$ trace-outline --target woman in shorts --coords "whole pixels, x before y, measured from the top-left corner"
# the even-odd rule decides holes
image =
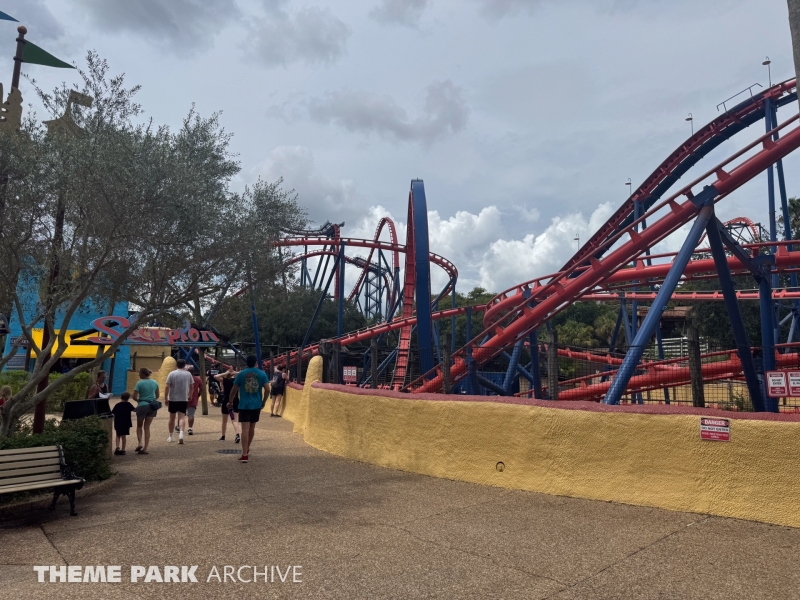
[[[150,437],[150,427],[153,419],[157,413],[157,409],[152,405],[160,398],[160,392],[158,383],[150,378],[151,372],[149,369],[142,367],[139,371],[140,380],[137,383],[133,391],[132,398],[139,403],[136,408],[137,424],[137,433],[138,445],[134,452],[141,454],[149,454],[147,450],[149,445]],[[142,435],[144,431],[144,444],[142,444]]]
[[[225,441],[228,418],[230,418],[235,434],[235,443],[240,443],[240,437],[239,426],[236,419],[236,415],[238,412],[238,394],[231,407],[228,406],[230,393],[233,387],[233,382],[237,373],[230,367],[226,372],[215,376],[215,378],[220,384],[222,388],[221,401],[220,401],[222,417],[222,427],[220,441]]]

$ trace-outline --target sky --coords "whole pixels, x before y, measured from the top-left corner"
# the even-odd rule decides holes
[[[87,50],[94,49],[130,84],[142,85],[138,99],[155,122],[177,127],[193,104],[203,116],[218,111],[243,168],[233,185],[239,190],[260,177],[294,190],[312,222],[346,222],[342,235],[371,238],[380,216],[392,216],[404,241],[410,179],[423,178],[428,202],[431,248],[458,266],[462,292],[479,285],[494,292],[558,269],[578,247],[627,198],[629,177],[635,189],[690,133],[689,112],[696,128],[718,116],[717,104],[753,84],[767,85],[768,73],[762,62],[769,55],[773,82],[791,78],[794,72],[785,0],[368,0],[344,2],[267,0],[0,0],[0,8],[28,26],[28,38],[65,61],[83,66]],[[718,205],[722,220],[742,215],[766,223],[766,175],[760,176]],[[0,20],[0,81],[10,85],[17,24]],[[25,64],[24,71],[46,89],[80,82],[76,72]],[[707,157],[694,173],[725,158],[763,133],[763,123],[754,126]],[[800,156],[785,161],[789,196],[800,195]],[[40,113],[29,83],[21,83],[22,95]],[[681,232],[661,244],[657,250],[677,250]],[[434,289],[445,277],[434,269]],[[778,114],[787,119],[794,106]]]

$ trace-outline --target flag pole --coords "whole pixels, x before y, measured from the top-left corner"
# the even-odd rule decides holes
[[[14,67],[11,88],[19,88],[19,83],[21,71],[21,66],[23,59],[23,51],[26,41],[24,37],[27,32],[27,28],[21,24],[17,29],[19,36],[16,40],[17,44],[16,53],[14,59]]]

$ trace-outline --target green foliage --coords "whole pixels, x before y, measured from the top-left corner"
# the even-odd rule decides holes
[[[85,399],[91,384],[91,377],[89,373],[80,373],[64,385],[54,389],[53,393],[47,398],[47,412],[62,412],[66,401]],[[0,372],[0,386],[9,385],[12,389],[12,394],[16,394],[29,381],[29,372],[18,370]],[[49,383],[53,383],[63,375],[52,372],[49,376]]]
[[[97,481],[108,479],[113,474],[107,457],[108,433],[102,421],[96,416],[82,419],[58,422],[54,420],[47,420],[42,434],[33,434],[29,426],[23,426],[12,435],[0,442],[0,450],[57,445],[63,446],[66,462],[76,475],[83,477],[88,481]]]
[[[26,371],[20,370],[8,370],[0,372],[0,387],[7,385],[11,387],[13,395],[14,394],[18,393],[21,388],[27,383],[29,375]]]
[[[689,316],[697,328],[701,336],[708,338],[718,349],[731,349],[736,347],[728,313],[724,302],[697,302],[691,304],[691,310]],[[751,301],[738,303],[740,309],[749,341],[752,346],[759,346],[761,338],[761,327],[759,303]],[[679,291],[717,291],[721,288],[718,279],[706,279],[687,282],[680,287]],[[750,289],[757,287],[752,277],[735,277],[733,279],[735,290]]]
[[[58,388],[48,397],[47,406],[49,412],[59,412],[63,411],[65,402],[75,400],[81,400],[86,398],[91,382],[91,374],[83,372],[77,375],[68,383]],[[51,383],[61,376],[60,374],[51,374],[49,379]]]
[[[38,313],[20,325],[26,330],[44,326],[56,332],[47,348],[36,349],[37,359],[28,380],[0,410],[0,440],[13,432],[17,421],[42,399],[49,398],[55,407],[81,393],[82,383],[56,394],[80,373],[89,371],[111,356],[136,327],[149,321],[188,317],[198,323],[220,295],[241,288],[250,280],[269,285],[279,276],[280,253],[272,245],[281,227],[302,228],[305,217],[292,192],[281,191],[280,182],[270,183],[258,180],[239,194],[231,186],[242,167],[230,147],[231,135],[223,129],[219,113],[203,118],[192,107],[178,128],[172,129],[141,118],[142,109],[134,100],[139,86],[128,87],[123,75],[112,75],[106,62],[90,51],[77,91],[64,84],[49,93],[35,87],[42,105],[61,123],[72,122],[76,127],[50,128],[30,114],[19,132],[0,131],[0,313],[22,313],[25,296],[38,296]],[[123,302],[136,307],[138,318],[100,356],[79,365],[63,376],[46,379],[67,346],[64,338],[73,318],[89,300],[99,308]],[[90,108],[69,103],[70,92],[79,91],[95,99]],[[11,356],[0,356],[1,369]],[[42,380],[49,384],[37,391]]]
[[[279,286],[258,286],[256,298],[256,308],[261,343],[265,345],[277,345],[285,347],[296,347],[301,344],[306,333],[322,292],[297,287],[287,290]],[[215,318],[214,325],[222,333],[237,342],[254,342],[249,293],[241,296],[229,298],[223,305]],[[321,339],[336,337],[337,333],[338,310],[337,303],[331,299],[327,299],[323,305],[312,332],[311,341],[315,342]],[[345,302],[343,316],[343,331],[350,331],[368,326],[367,321],[353,303]]]
[[[466,294],[456,292],[456,307],[482,305],[486,304],[497,295],[493,292],[489,292],[481,287],[476,287]],[[468,341],[466,338],[466,329],[467,319],[466,315],[460,315],[455,318],[456,325],[455,329],[456,347],[460,347]],[[477,336],[483,329],[483,312],[474,312],[472,316],[472,335]],[[442,334],[452,334],[451,319],[444,319],[440,321],[440,330]],[[452,304],[452,296],[447,296],[440,301],[439,306],[440,310],[451,308]]]

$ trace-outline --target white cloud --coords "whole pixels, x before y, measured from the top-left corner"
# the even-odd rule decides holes
[[[122,31],[131,32],[153,41],[160,46],[169,48],[178,54],[190,56],[194,50],[209,45],[222,26],[241,15],[235,0],[173,0],[166,2],[159,0],[141,0],[134,2],[126,0],[78,0],[83,12],[89,15],[94,22],[105,31],[118,32]]]
[[[414,118],[390,96],[364,92],[344,91],[333,92],[309,102],[308,110],[312,120],[324,124],[335,124],[351,132],[371,134],[400,141],[417,141],[426,145],[459,132],[466,126],[469,110],[463,97],[463,91],[449,80],[445,80],[427,85],[421,114]]]
[[[258,167],[257,172],[268,180],[273,181],[283,177],[285,189],[294,189],[298,195],[298,202],[307,209],[312,220],[321,223],[327,220],[339,222],[356,220],[363,212],[363,200],[357,191],[353,181],[346,179],[332,180],[317,171],[314,156],[310,149],[304,146],[278,146],[271,151],[267,160]]]
[[[410,27],[416,27],[425,11],[431,3],[431,0],[382,0],[380,4],[371,11],[369,15],[379,22],[385,24],[395,24]]]
[[[347,42],[352,33],[350,28],[329,9],[311,6],[290,13],[276,6],[264,17],[250,19],[249,24],[251,35],[249,46],[258,60],[269,66],[281,65],[285,66],[295,62],[303,62],[309,64],[331,64],[343,56],[346,50]]]
[[[479,270],[481,287],[494,291],[501,291],[519,283],[556,271],[573,256],[578,247],[578,242],[573,239],[578,236],[584,241],[602,225],[612,213],[613,209],[610,203],[604,203],[597,207],[587,221],[582,213],[575,213],[554,218],[549,226],[540,235],[528,234],[522,239],[511,240],[499,239],[491,243],[488,249],[483,256]]]

